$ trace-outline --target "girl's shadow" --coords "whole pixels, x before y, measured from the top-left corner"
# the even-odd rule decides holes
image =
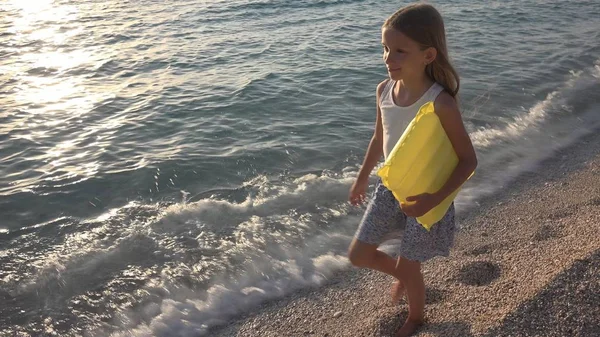
[[[432,323],[427,322],[418,329],[414,336],[418,336],[422,333],[427,333],[431,335],[442,337],[471,337],[475,336],[471,332],[471,325],[464,322],[454,322]],[[393,337],[405,321],[408,315],[407,310],[391,317],[381,320],[379,326],[379,336]]]
[[[433,335],[443,337],[449,337],[454,336],[459,337],[471,337],[475,336],[471,332],[471,325],[465,322],[444,322],[442,323],[437,323],[429,324],[427,323],[418,330],[418,333],[426,332]]]

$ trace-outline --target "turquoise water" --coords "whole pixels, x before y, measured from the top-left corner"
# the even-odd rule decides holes
[[[52,334],[188,336],[202,334],[269,299],[277,298],[300,288],[320,285],[334,272],[348,268],[344,253],[362,212],[346,204],[348,190],[356,174],[374,127],[374,88],[386,75],[380,48],[380,25],[398,5],[374,1],[181,1],[165,4],[154,1],[96,1],[76,2],[43,0],[25,2],[8,0],[0,4],[0,300],[0,332]],[[518,174],[600,126],[600,4],[595,1],[491,1],[476,4],[466,1],[435,1],[445,18],[451,56],[463,79],[460,99],[464,119],[478,152],[480,164],[476,177],[465,187],[458,200],[461,212],[477,206],[477,200],[500,189]]]

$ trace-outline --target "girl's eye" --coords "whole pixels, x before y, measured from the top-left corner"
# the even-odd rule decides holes
[[[404,53],[404,51],[399,49],[395,51],[399,52],[397,53]]]

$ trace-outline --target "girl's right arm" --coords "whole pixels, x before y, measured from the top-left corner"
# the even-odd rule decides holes
[[[376,94],[377,102],[377,112],[375,130],[369,145],[362,165],[360,169],[356,180],[351,188],[350,193],[349,200],[353,205],[357,205],[365,201],[368,184],[368,179],[372,170],[377,164],[383,153],[383,130],[381,118],[381,113],[379,105],[381,95],[388,81],[387,79],[378,85]]]

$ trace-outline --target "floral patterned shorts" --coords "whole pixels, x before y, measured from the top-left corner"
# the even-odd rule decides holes
[[[390,191],[379,181],[372,199],[369,203],[354,237],[363,243],[379,245],[388,240],[395,239],[401,239],[400,249],[395,254],[409,260],[424,262],[437,256],[448,256],[454,243],[455,223],[455,211],[454,204],[451,205],[445,216],[428,231],[413,218],[405,215],[402,211],[398,202]]]

